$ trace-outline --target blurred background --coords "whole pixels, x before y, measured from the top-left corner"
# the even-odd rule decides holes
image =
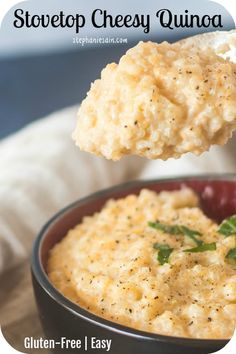
[[[225,30],[231,29],[235,27],[232,18],[221,5],[205,0],[192,1],[184,0],[179,1],[173,0],[150,0],[146,1],[136,0],[113,2],[105,0],[88,0],[84,1],[72,0],[32,0],[22,2],[12,8],[4,18],[0,31],[0,118],[1,122],[0,133],[0,139],[24,126],[28,123],[59,109],[79,103],[89,89],[91,82],[99,76],[101,70],[108,62],[115,61],[129,48],[140,40],[173,41],[202,31],[202,29],[178,29],[173,31],[159,27],[155,15],[160,8],[169,8],[173,14],[179,14],[188,8],[189,13],[202,15],[207,14],[211,15],[221,13]],[[67,14],[81,13],[88,17],[95,8],[105,9],[111,14],[152,14],[150,34],[144,34],[142,29],[95,29],[87,23],[86,28],[82,29],[80,35],[76,36],[74,29],[59,28],[53,29],[49,28],[45,29],[17,29],[13,27],[14,12],[18,7],[27,10],[32,14],[56,14],[62,10]],[[87,44],[83,47],[79,44],[73,44],[73,37],[118,37],[127,41],[127,43],[113,45],[105,44]],[[211,28],[203,29],[204,32],[215,30]]]

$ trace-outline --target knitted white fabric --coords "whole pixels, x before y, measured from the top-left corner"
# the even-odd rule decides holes
[[[71,133],[74,127],[77,108],[73,107],[54,114],[47,118],[30,125],[18,133],[0,142],[0,266],[0,272],[14,265],[29,254],[34,237],[46,221],[61,208],[74,201],[96,190],[120,183],[128,179],[136,178],[146,161],[135,158],[128,158],[119,163],[109,162],[86,153],[82,153],[74,144],[71,138]]]

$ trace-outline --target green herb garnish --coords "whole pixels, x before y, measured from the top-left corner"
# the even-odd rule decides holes
[[[208,251],[212,251],[216,250],[216,243],[214,242],[212,243],[203,243],[197,247],[189,249],[184,250],[184,252],[195,253]]]
[[[169,262],[169,258],[170,256],[173,251],[173,247],[172,249],[169,245],[165,244],[163,244],[155,243],[153,246],[154,249],[158,250],[158,256],[157,258],[161,266],[162,265]]]
[[[199,232],[195,230],[192,230],[188,228],[185,226],[180,226],[180,227],[183,232],[183,234],[191,239],[199,246],[204,242],[200,240],[195,237],[196,236],[201,236],[203,235]]]
[[[198,236],[202,236],[202,234],[198,231],[190,229],[187,227],[183,225],[169,225],[161,223],[158,221],[154,222],[148,222],[148,225],[153,228],[157,230],[159,230],[165,233],[168,233],[174,235],[184,235],[192,239],[198,246],[202,244],[203,242],[195,237]]]
[[[222,222],[218,230],[218,232],[226,237],[227,237],[231,236],[235,234],[236,236],[236,215],[234,215],[227,219]]]
[[[228,259],[232,259],[236,260],[236,247],[231,249],[230,249],[225,258]]]

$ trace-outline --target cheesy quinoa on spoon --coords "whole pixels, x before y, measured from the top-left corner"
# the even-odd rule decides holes
[[[219,56],[210,40],[208,46],[197,39],[195,47],[194,38],[172,44],[165,42],[160,44],[149,42],[141,42],[136,46],[128,51],[120,60],[118,64],[111,63],[102,71],[101,78],[93,83],[79,110],[77,124],[73,137],[77,144],[82,150],[106,157],[107,159],[118,160],[125,155],[133,154],[153,159],[159,158],[165,160],[171,157],[178,158],[184,153],[191,152],[198,155],[207,150],[214,144],[224,145],[227,141],[236,127],[236,64]],[[226,32],[224,42],[226,46],[228,37],[236,33]]]

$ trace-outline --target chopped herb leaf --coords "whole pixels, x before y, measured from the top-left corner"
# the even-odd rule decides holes
[[[226,256],[226,259],[235,259],[236,261],[236,247],[231,249],[230,249]]]
[[[213,243],[205,244],[204,243],[200,245],[197,247],[189,249],[184,250],[184,252],[195,253],[208,251],[212,251],[216,250],[216,244],[214,241]]]
[[[154,243],[153,248],[157,250],[163,250],[170,249],[170,246],[167,244]]]
[[[202,236],[202,234],[198,231],[190,229],[187,227],[183,225],[169,225],[161,223],[158,221],[154,222],[148,222],[148,225],[153,228],[157,230],[159,230],[165,233],[168,233],[174,235],[184,235],[192,239],[198,246],[202,244],[203,243],[202,241],[197,239],[196,236]]]
[[[169,258],[170,256],[173,251],[173,247],[172,249],[169,245],[165,244],[162,244],[156,243],[153,245],[154,249],[158,250],[158,256],[157,258],[161,266],[162,265],[169,262]]]
[[[182,232],[183,230],[184,235],[190,238],[199,246],[204,242],[200,240],[195,237],[196,236],[201,236],[203,235],[199,232],[195,230],[192,230],[188,228],[185,226],[181,226]]]
[[[228,237],[232,235],[236,234],[236,215],[234,215],[229,218],[223,221],[220,226],[218,230],[219,233],[225,235],[223,236]]]

